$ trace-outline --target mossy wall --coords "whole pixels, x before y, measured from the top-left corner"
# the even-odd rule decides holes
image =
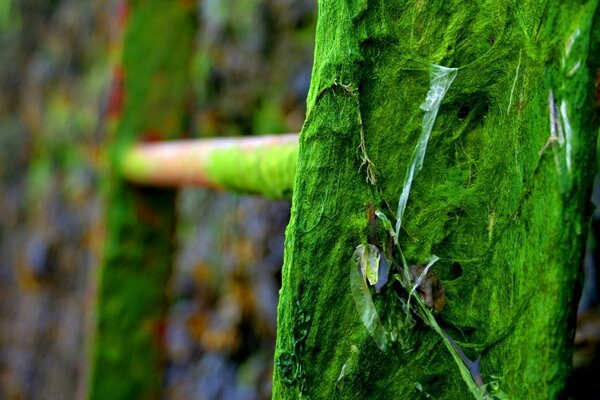
[[[186,108],[189,103],[189,68],[195,34],[194,2],[159,0],[129,1],[126,24],[120,77],[122,85],[112,97],[109,112],[111,118],[116,119],[116,128],[108,154],[111,167],[105,178],[106,234],[100,280],[90,393],[89,397],[96,399],[143,399],[160,398],[162,385],[164,315],[166,310],[166,288],[173,262],[173,238],[175,218],[175,191],[171,190],[142,188],[128,183],[120,176],[119,163],[124,152],[136,141],[169,139],[177,137],[185,130]]]
[[[597,1],[524,1],[465,1],[399,2],[322,0],[319,5],[315,58],[306,121],[302,129],[291,220],[287,230],[274,376],[274,398],[335,398],[404,399],[431,396],[437,399],[469,398],[470,394],[440,336],[419,322],[404,340],[411,345],[402,349],[398,342],[381,352],[362,323],[351,294],[349,278],[355,246],[385,237],[382,228],[373,236],[368,209],[378,208],[393,220],[409,160],[421,130],[424,111],[419,108],[428,94],[430,63],[458,68],[458,74],[444,98],[432,132],[422,170],[415,176],[399,236],[400,245],[409,264],[424,264],[433,253],[441,258],[434,267],[445,289],[445,307],[436,319],[472,360],[480,356],[484,382],[497,382],[504,393],[513,399],[547,399],[559,397],[568,376],[582,253],[589,213],[589,197],[598,128],[595,79],[600,60]],[[405,316],[396,309],[383,312],[394,286],[372,296],[383,318],[399,319]],[[367,181],[369,171],[374,172],[375,185]]]

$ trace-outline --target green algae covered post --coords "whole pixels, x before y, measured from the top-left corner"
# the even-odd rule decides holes
[[[136,145],[126,153],[121,164],[123,175],[131,181],[146,185],[169,187],[194,186],[206,187],[244,194],[259,194],[272,199],[291,198],[298,152],[298,134],[293,134],[263,136],[171,141],[167,143],[157,143]]]
[[[190,96],[189,69],[196,29],[195,2],[163,0],[132,1],[120,12],[125,24],[121,64],[116,70],[115,81],[108,108],[109,124],[113,125],[108,153],[110,167],[105,177],[105,194],[106,236],[99,279],[99,297],[96,313],[97,323],[92,351],[92,367],[89,391],[90,399],[157,399],[161,397],[162,380],[164,319],[166,310],[166,288],[173,260],[173,238],[175,219],[175,192],[171,189],[143,188],[127,182],[120,176],[120,161],[126,151],[137,142],[164,140],[179,137],[185,129],[186,109]]]
[[[416,398],[455,399],[478,398],[548,399],[561,397],[570,368],[574,323],[583,248],[588,227],[589,199],[598,129],[597,75],[600,61],[600,13],[597,0],[574,2],[457,1],[401,2],[321,0],[319,4],[315,57],[306,120],[301,134],[291,219],[286,234],[285,257],[280,301],[273,390],[275,399],[407,399]]]

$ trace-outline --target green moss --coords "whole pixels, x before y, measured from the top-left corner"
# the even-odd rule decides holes
[[[297,391],[297,397],[301,399],[305,397],[304,395],[306,388],[306,377],[305,366],[303,361],[305,342],[310,325],[311,317],[297,304],[294,318],[295,322],[292,334],[292,346],[290,352],[283,352],[279,354],[275,361],[275,367],[283,383],[295,387]]]
[[[417,381],[434,399],[468,398],[469,393],[451,357],[437,334],[420,324],[412,332],[413,351],[406,353],[397,346],[381,353],[361,323],[350,294],[349,279],[352,252],[357,244],[366,243],[368,203],[394,215],[408,161],[420,131],[423,112],[419,107],[429,88],[428,64],[433,63],[459,68],[457,77],[444,99],[433,129],[422,171],[415,177],[399,240],[409,263],[424,263],[433,253],[441,258],[434,268],[444,279],[446,306],[437,319],[473,359],[482,354],[482,376],[502,375],[501,388],[511,398],[556,398],[563,389],[570,365],[572,325],[583,245],[598,121],[593,99],[594,77],[599,64],[598,1],[590,1],[564,6],[556,2],[485,1],[476,4],[457,1],[418,3],[413,5],[360,1],[345,2],[321,1],[319,7],[315,60],[308,104],[308,116],[302,132],[291,220],[287,232],[276,358],[293,348],[294,310],[299,305],[313,316],[302,358],[306,379],[304,393],[311,398],[413,398]],[[566,133],[566,119],[559,116],[564,101],[572,135],[570,141],[553,143],[540,155],[550,135],[550,113]],[[335,384],[352,345],[360,349],[360,369],[339,388]],[[359,151],[361,130],[376,174],[377,187],[366,184]],[[298,384],[285,382],[277,369],[274,375],[274,398],[295,398]],[[552,90],[557,108],[551,111],[548,98]],[[579,30],[568,53],[566,43]]]
[[[162,337],[166,307],[165,287],[171,272],[175,215],[174,208],[174,191],[138,188],[128,184],[119,176],[118,161],[133,142],[150,135],[163,139],[175,137],[183,130],[187,92],[188,69],[195,29],[192,10],[184,7],[183,2],[157,1],[133,1],[126,33],[123,57],[125,104],[110,150],[112,169],[106,175],[105,192],[107,233],[100,276],[99,301],[97,309],[97,329],[93,352],[93,368],[91,380],[90,397],[94,399],[141,399],[160,398],[162,385]]]
[[[297,143],[291,143],[272,147],[264,147],[244,149],[234,148],[213,151],[207,162],[206,172],[209,179],[228,191],[243,193],[258,193],[271,199],[290,198],[292,192],[298,153]]]

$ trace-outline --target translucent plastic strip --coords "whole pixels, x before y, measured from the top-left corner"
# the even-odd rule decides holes
[[[567,108],[567,103],[563,100],[561,104],[560,110],[562,118],[562,122],[564,130],[566,147],[565,148],[565,154],[567,170],[570,174],[572,168],[571,164],[572,148],[572,129],[568,115]]]
[[[409,300],[410,300],[410,296],[413,296],[416,290],[418,289],[429,270],[439,259],[440,258],[435,255],[433,255],[430,260],[417,279],[414,283],[413,287],[410,292],[409,296]]]
[[[412,296],[415,296],[415,293],[421,284],[423,280],[426,276],[429,270],[439,259],[439,257],[435,255],[432,255],[431,259],[416,280],[409,294],[407,305],[407,308],[410,309],[410,303]]]
[[[433,64],[430,67],[430,87],[425,102],[419,107],[425,111],[422,124],[422,130],[410,160],[404,181],[403,189],[399,200],[394,241],[398,245],[398,238],[402,222],[403,215],[405,210],[412,184],[415,174],[421,170],[431,132],[441,103],[446,93],[456,76],[458,71],[456,68],[450,68]]]

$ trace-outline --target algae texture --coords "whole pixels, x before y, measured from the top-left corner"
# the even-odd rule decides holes
[[[472,361],[481,355],[482,380],[495,385],[510,399],[547,399],[560,397],[569,371],[580,268],[589,214],[589,192],[594,169],[595,144],[598,131],[598,110],[594,97],[599,58],[598,1],[557,2],[463,1],[398,2],[321,0],[319,6],[315,58],[305,124],[301,134],[291,219],[287,230],[275,360],[273,398],[339,398],[400,399],[426,397],[445,399],[469,398],[471,394],[441,337],[419,320],[403,339],[381,351],[363,324],[351,294],[350,274],[354,249],[374,236],[385,241],[383,227],[377,235],[369,234],[369,207],[381,210],[393,221],[406,170],[420,133],[424,111],[420,108],[429,90],[431,64],[459,69],[445,96],[434,123],[422,169],[414,178],[398,238],[408,264],[425,264],[434,253],[441,259],[432,267],[444,284],[445,307],[435,318]],[[405,317],[397,308],[385,307],[393,293],[403,293],[391,283],[379,293],[371,292],[382,319]],[[401,265],[398,254],[390,255],[394,265]]]

